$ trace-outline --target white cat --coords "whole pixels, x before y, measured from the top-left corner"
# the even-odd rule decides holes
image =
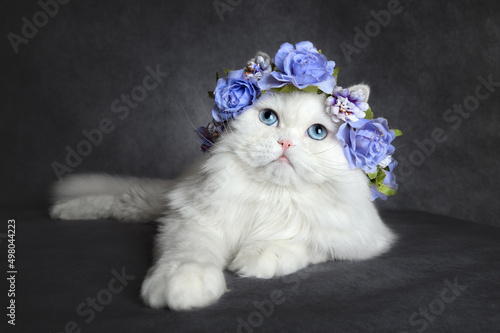
[[[51,210],[52,218],[71,219],[115,218],[121,220],[148,221],[160,216],[161,230],[156,240],[156,262],[146,276],[141,293],[144,302],[154,308],[168,307],[176,311],[206,306],[217,301],[227,289],[222,271],[226,268],[241,276],[268,278],[290,274],[311,264],[334,259],[367,259],[387,251],[396,237],[382,222],[372,201],[367,178],[361,169],[350,169],[339,141],[335,136],[339,125],[325,111],[325,96],[307,92],[276,93],[269,91],[232,122],[201,162],[187,175],[176,181],[146,180],[113,177],[103,175],[73,176],[55,186],[55,202]],[[368,99],[369,88],[362,84],[349,89],[362,89]]]

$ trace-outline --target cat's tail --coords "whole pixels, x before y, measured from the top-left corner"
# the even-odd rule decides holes
[[[121,177],[102,174],[88,174],[71,176],[53,185],[52,192],[52,201],[50,211],[51,217],[55,219],[71,220],[84,219],[97,219],[112,218],[124,221],[145,222],[152,221],[161,216],[165,209],[164,193],[173,185],[173,180],[145,179],[130,177]]]

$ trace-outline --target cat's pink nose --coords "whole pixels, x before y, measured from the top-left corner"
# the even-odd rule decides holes
[[[279,142],[279,143],[282,147],[284,153],[291,145],[292,147],[292,141],[290,140],[284,139]]]

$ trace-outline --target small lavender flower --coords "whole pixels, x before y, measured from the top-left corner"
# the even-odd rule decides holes
[[[333,90],[333,96],[328,97],[325,101],[327,113],[331,114],[334,121],[337,122],[341,120],[348,122],[355,122],[366,116],[365,111],[370,107],[365,101],[365,96],[362,90],[360,89],[354,91],[350,91],[339,86],[336,86]]]

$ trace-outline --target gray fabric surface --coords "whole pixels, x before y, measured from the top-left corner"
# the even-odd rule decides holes
[[[143,176],[173,177],[200,155],[193,126],[205,125],[209,120],[208,113],[212,105],[205,92],[215,86],[215,70],[240,67],[259,49],[273,54],[283,42],[311,41],[342,68],[338,82],[345,86],[363,81],[372,86],[371,105],[376,115],[388,118],[392,127],[401,129],[406,134],[396,141],[399,162],[400,194],[386,202],[379,203],[382,208],[424,210],[488,224],[497,224],[500,179],[496,174],[500,166],[498,125],[499,121],[499,86],[491,86],[489,96],[480,101],[476,111],[461,115],[447,110],[464,103],[474,110],[475,88],[481,84],[479,77],[499,82],[500,32],[500,1],[402,1],[398,7],[393,1],[192,1],[72,1],[59,5],[58,11],[44,23],[38,1],[2,1],[1,23],[4,39],[1,55],[3,108],[0,114],[2,163],[0,169],[3,178],[0,202],[10,207],[16,204],[46,205],[46,189],[56,178],[52,165],[55,161],[66,165],[67,147],[75,150],[86,137],[82,132],[99,128],[102,119],[110,119],[114,128],[93,146],[91,154],[73,162],[72,173],[96,171]],[[118,110],[112,108],[113,102],[143,84],[147,66],[169,73],[136,106]],[[25,19],[32,23],[34,14],[40,26],[15,52],[8,38],[9,32],[21,36]],[[430,144],[434,129],[447,138],[444,142]],[[217,13],[214,4],[226,4],[226,11]],[[357,31],[366,29],[372,37],[362,37]],[[347,44],[357,49],[347,57]],[[390,19],[382,14],[389,9],[393,12]],[[375,15],[381,23],[378,30]]]
[[[229,272],[225,274],[229,291],[213,306],[190,312],[174,312],[167,310],[155,310],[145,307],[138,297],[141,283],[151,261],[151,252],[156,226],[152,224],[131,224],[108,220],[90,221],[53,221],[41,210],[1,211],[1,219],[15,218],[17,227],[17,319],[16,332],[64,332],[65,327],[84,332],[266,332],[497,332],[500,326],[500,229],[417,211],[385,212],[383,218],[400,238],[391,251],[375,259],[357,262],[330,262],[311,266],[295,274],[282,278],[267,280],[238,277]]]

